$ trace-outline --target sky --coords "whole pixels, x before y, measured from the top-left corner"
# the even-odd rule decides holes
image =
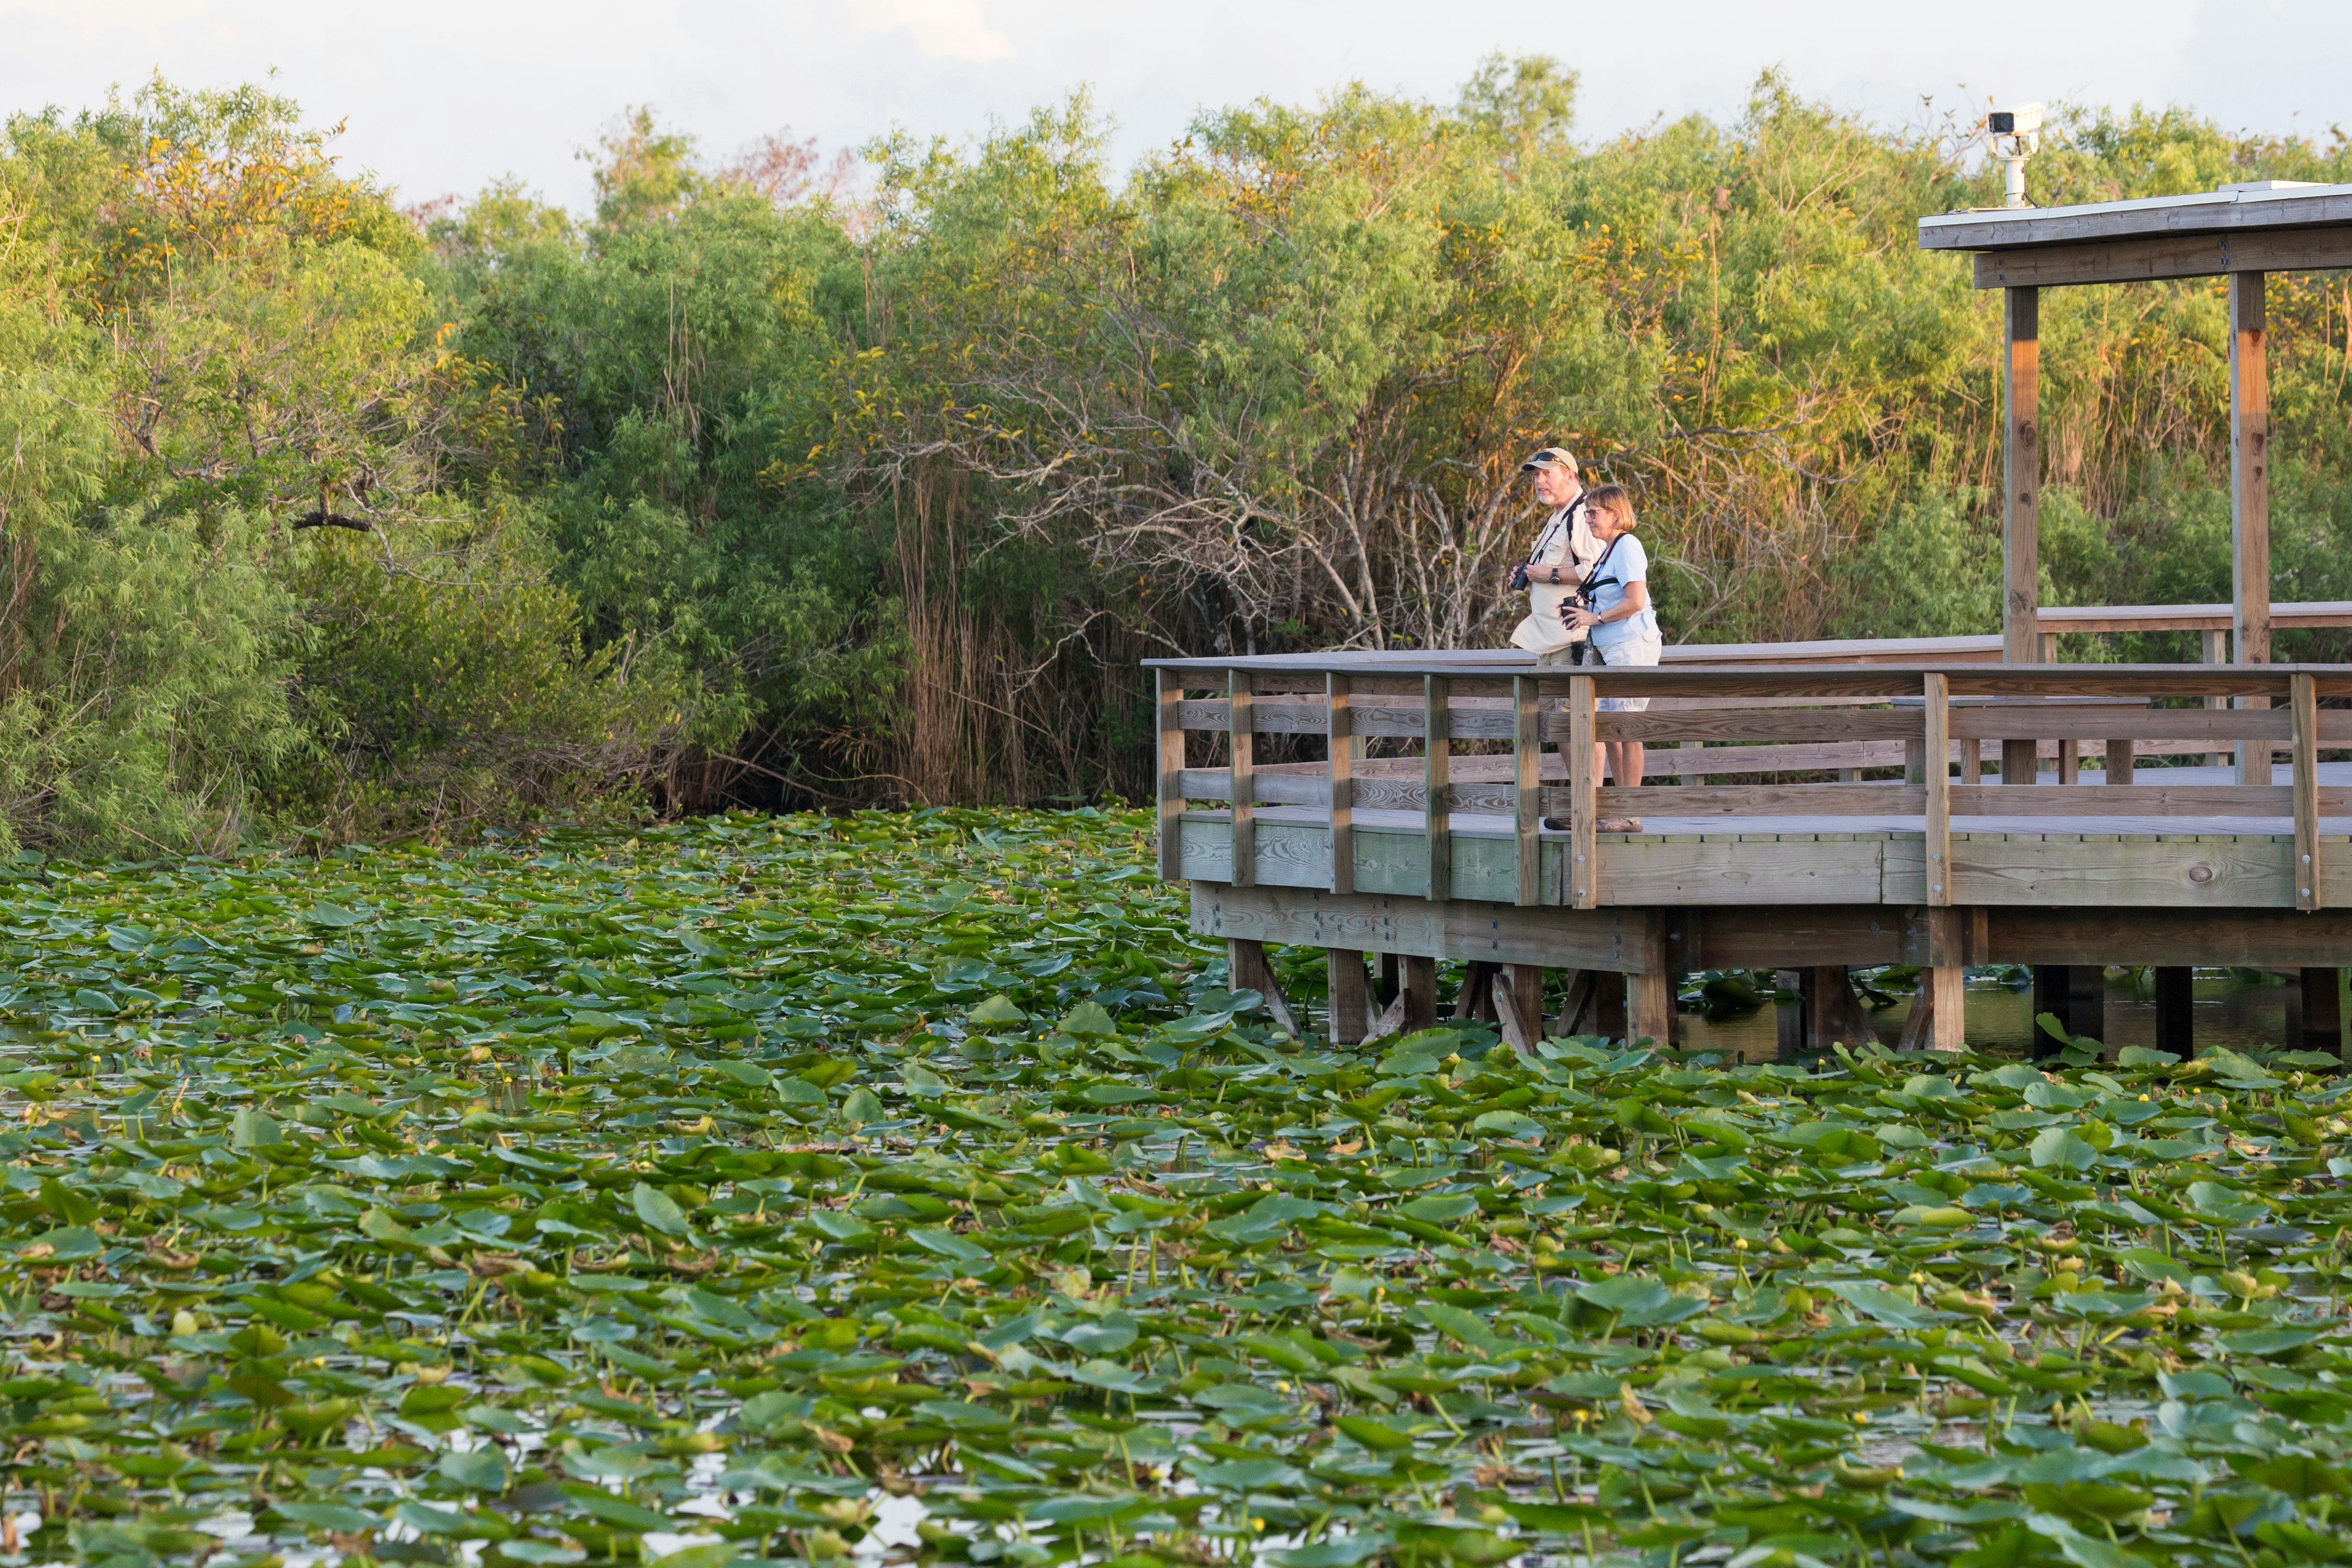
[[[317,0],[0,0],[0,111],[93,107],[161,72],[182,86],[223,87],[268,78],[317,123],[346,122],[341,154],[418,202],[513,175],[549,199],[585,208],[590,179],[578,154],[629,105],[647,104],[720,161],[760,135],[783,131],[847,148],[895,129],[963,139],[1087,84],[1118,125],[1113,153],[1122,165],[1177,138],[1201,110],[1265,98],[1309,102],[1349,80],[1444,101],[1486,54],[1549,53],[1582,74],[1579,132],[1598,138],[1692,112],[1734,117],[1760,70],[1780,67],[1803,94],[1896,127],[2026,100],[2187,105],[2232,129],[2327,134],[2338,120],[2352,127],[2352,4],[2336,0],[2044,0],[2029,6],[1889,0],[1193,0],[1139,6],[1110,0],[425,0],[361,5]]]

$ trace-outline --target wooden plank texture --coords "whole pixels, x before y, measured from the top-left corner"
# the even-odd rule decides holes
[[[1448,805],[1450,742],[1445,734],[1445,717],[1449,698],[1448,681],[1443,676],[1424,676],[1423,699],[1423,764],[1426,898],[1441,901],[1452,898],[1452,837]]]
[[[1932,673],[1923,677],[1925,757],[1936,759],[1933,767],[1923,764],[1922,805],[1924,826],[1923,848],[1927,904],[1939,908],[1952,903],[1949,879],[1951,795],[1950,772],[1945,761],[1949,755],[1950,710],[1948,679]]]
[[[1697,906],[1769,902],[1783,904],[1879,903],[1883,886],[1882,857],[1888,847],[1885,836],[1664,836],[1643,835],[1609,842],[1600,902],[1609,906]]]
[[[2267,665],[2271,657],[2269,486],[2269,386],[2267,372],[2266,285],[2263,272],[2256,270],[2233,274],[2229,283],[2233,586],[2233,634],[2237,661],[2242,665]]]
[[[1164,669],[1155,671],[1157,738],[1158,838],[1157,842],[1159,874],[1162,879],[1179,879],[1182,875],[1179,823],[1184,810],[1185,733],[1181,721],[1182,677]]]
[[[2108,735],[2202,742],[2243,738],[2285,740],[2288,732],[2284,718],[2258,711],[2151,709],[2142,703],[2131,705],[2072,704],[2044,708],[2024,704],[1955,708],[1951,715],[1950,732],[1956,738],[1979,740],[2079,740]]]
[[[2059,836],[1955,834],[1952,851],[1955,901],[1990,906],[2025,904],[2087,909],[2131,906],[2174,908],[2294,908],[2290,838],[2211,836],[2210,841]]]
[[[1633,788],[1612,785],[1598,790],[1597,810],[1603,816],[1644,814],[1669,816],[1795,815],[1909,816],[1926,809],[1922,789],[1903,784],[1816,784],[1710,786],[1649,785]],[[1570,791],[1545,791],[1562,808],[1570,806]]]
[[[2294,876],[2297,909],[2308,911],[2323,908],[2326,893],[2319,859],[2320,791],[2317,784],[2319,753],[2315,686],[2310,675],[2296,672],[2292,678],[2289,714],[2294,736],[2292,792],[2294,840]]]
[[[1724,742],[1785,742],[1906,741],[1919,736],[1921,721],[1917,710],[1849,707],[1816,710],[1706,709],[1603,713],[1599,718],[1599,738],[1604,741],[1639,741],[1647,743],[1690,741]]]
[[[2050,784],[1953,785],[1950,808],[1955,816],[2142,816],[2207,818],[2228,816],[2287,816],[2292,809],[2292,791],[2284,786],[2233,785],[2159,786],[2143,781],[2136,785],[2059,785]]]
[[[2041,461],[2038,409],[2038,291],[2032,286],[2006,288],[2004,294],[2005,357],[2002,392],[2004,424],[2003,573],[2003,662],[2032,665],[2038,657],[2038,506]]]
[[[1598,770],[1595,750],[1596,731],[1595,683],[1590,675],[1576,675],[1570,679],[1569,717],[1570,795],[1564,814],[1570,821],[1570,858],[1566,868],[1572,907],[1582,910],[1598,907],[1600,885],[1596,838]]]
[[[1326,765],[1325,799],[1318,803],[1329,811],[1332,871],[1328,890],[1341,895],[1354,891],[1353,824],[1357,742],[1353,727],[1352,684],[1349,676],[1334,672],[1325,675],[1328,752]]]
[[[1254,672],[1239,668],[1229,670],[1228,731],[1230,752],[1229,784],[1231,835],[1234,880],[1245,884],[1255,878],[1255,798],[1252,787],[1255,732],[1253,722]]]
[[[2052,909],[2022,906],[1990,910],[1987,962],[2022,963],[2108,963],[2161,966],[2288,966],[2337,964],[2352,948],[2352,909],[2305,913],[2293,909],[2207,910],[2158,907],[2140,909]]]
[[[1211,939],[1251,938],[1258,942],[1414,955],[1454,962],[1477,962],[1625,972],[1663,963],[1664,950],[1656,918],[1650,910],[1519,909],[1507,903],[1460,901],[1437,906],[1417,899],[1329,894],[1318,889],[1239,889],[1202,881],[1192,889],[1192,930]]]
[[[1515,679],[1514,803],[1515,856],[1517,878],[1516,902],[1523,907],[1541,901],[1541,858],[1539,837],[1541,760],[1537,685],[1532,677]]]
[[[2326,270],[2352,268],[2352,230],[2326,228],[2213,235],[2168,236],[2055,245],[1982,252],[1974,258],[1973,281],[1978,289],[2093,285],[2269,271]]]

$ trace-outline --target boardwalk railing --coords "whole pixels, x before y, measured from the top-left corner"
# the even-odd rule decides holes
[[[2352,840],[2322,822],[2352,813],[2352,787],[2322,784],[2323,755],[2352,747],[2352,710],[2323,705],[2352,695],[2352,666],[2163,666],[1812,665],[1534,670],[1522,656],[1477,653],[1157,660],[1161,874],[1206,882],[1588,909],[1620,903],[2156,904],[2316,909],[2352,903]],[[1621,788],[1598,776],[1595,742],[1638,740],[1652,747],[1644,772],[1680,782]],[[1601,835],[1599,821],[1639,815],[1644,833]],[[1652,698],[1647,712],[1601,711],[1610,697]],[[1988,783],[1980,768],[1996,747],[2002,782]]]

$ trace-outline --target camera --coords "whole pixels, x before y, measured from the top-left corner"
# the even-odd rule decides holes
[[[2008,109],[1992,110],[1987,115],[1986,129],[1990,134],[1998,136],[2029,135],[2038,132],[2042,126],[2044,115],[2043,105],[2036,102]]]

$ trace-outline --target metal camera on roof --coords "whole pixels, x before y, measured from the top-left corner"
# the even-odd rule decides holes
[[[2043,106],[2037,102],[1992,110],[1987,116],[1983,126],[1993,145],[1994,156],[2004,164],[2005,206],[2011,208],[2027,207],[2024,182],[2024,163],[2038,150],[2039,133],[2043,119]]]

